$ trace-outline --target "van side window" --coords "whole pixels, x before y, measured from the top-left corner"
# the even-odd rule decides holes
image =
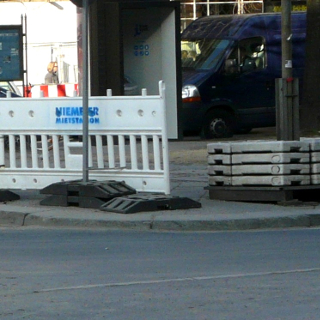
[[[265,42],[262,37],[256,37],[252,38],[249,38],[239,41],[238,45],[230,54],[226,62],[225,69],[227,73],[232,73],[239,72],[241,73],[246,72],[250,72],[258,69],[264,69],[266,65]]]

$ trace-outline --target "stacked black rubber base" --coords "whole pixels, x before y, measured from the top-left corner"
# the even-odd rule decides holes
[[[171,210],[197,208],[201,207],[200,203],[191,199],[183,197],[177,197],[156,193],[137,193],[135,189],[129,186],[124,182],[120,182],[112,180],[108,181],[92,181],[84,182],[78,180],[65,182],[55,183],[41,190],[40,194],[51,194],[46,198],[42,200],[39,204],[49,206],[63,206],[61,207],[74,206],[84,208],[93,208],[105,211],[118,213],[129,214],[140,212],[151,211]]]
[[[83,208],[99,208],[108,201],[116,197],[126,195],[135,194],[136,190],[132,188],[123,182],[113,181],[115,180],[105,181],[93,181],[83,182],[80,180],[73,181],[61,182],[52,184],[40,191],[41,194],[52,194],[40,202],[41,205],[54,206],[60,206],[64,207],[71,206],[75,206]]]
[[[0,190],[0,202],[4,202],[18,200],[20,199],[20,196],[8,190]]]
[[[198,202],[188,198],[182,197],[176,197],[167,195],[147,193],[138,194],[115,198],[100,207],[100,210],[112,212],[130,214],[140,212],[151,211],[174,210],[180,209],[201,208],[201,204]]]

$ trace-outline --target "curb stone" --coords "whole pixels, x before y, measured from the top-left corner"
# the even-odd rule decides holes
[[[151,221],[124,221],[110,220],[88,219],[66,218],[47,217],[43,217],[36,215],[30,215],[26,218],[24,226],[28,227],[32,226],[53,227],[58,227],[81,228],[94,228],[117,229],[125,229],[138,230],[145,231],[150,230]]]
[[[28,213],[13,212],[7,211],[0,211],[0,225],[20,226],[24,226],[24,223]]]
[[[286,228],[300,227],[304,227],[317,226],[315,225],[311,225],[310,217],[302,215],[301,216],[291,217],[265,218],[258,219],[254,218],[246,219],[219,220],[191,221],[155,221],[152,228],[153,230],[188,231],[236,231],[269,229]],[[319,220],[317,225],[320,225],[320,218]]]
[[[12,212],[8,211],[0,211],[0,225],[5,226],[16,226],[25,227],[38,226],[43,227],[92,228],[119,229],[146,231],[233,231],[252,230],[307,227],[315,227],[320,226],[320,214],[308,214],[304,215],[263,218],[220,219],[188,220],[178,219],[168,220],[166,219],[162,220],[158,217],[152,217],[139,220],[130,220],[126,217],[127,220],[112,219],[108,220],[96,219],[81,219],[64,217],[42,216],[36,214]]]

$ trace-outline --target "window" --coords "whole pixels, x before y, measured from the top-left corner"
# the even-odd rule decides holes
[[[255,70],[264,69],[266,66],[265,41],[262,37],[253,37],[255,38],[250,38],[239,41],[238,45],[231,53],[228,58],[226,62],[226,72],[230,73],[241,72],[247,72]]]
[[[210,39],[200,39],[202,40],[190,41],[182,41],[181,47],[182,59],[182,67],[187,67],[197,69],[210,69],[215,67],[225,52],[230,43],[230,40]]]

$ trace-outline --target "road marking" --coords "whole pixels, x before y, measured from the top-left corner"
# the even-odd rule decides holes
[[[311,268],[309,269],[300,269],[279,271],[261,272],[253,273],[233,274],[225,275],[205,276],[193,277],[179,278],[152,280],[126,282],[107,283],[103,284],[85,285],[79,286],[61,287],[45,289],[34,291],[34,293],[42,293],[58,291],[77,290],[97,288],[102,288],[115,287],[128,286],[149,284],[153,284],[173,282],[201,281],[206,280],[212,280],[223,279],[236,278],[255,277],[259,276],[278,275],[298,273],[319,272],[320,268]]]

